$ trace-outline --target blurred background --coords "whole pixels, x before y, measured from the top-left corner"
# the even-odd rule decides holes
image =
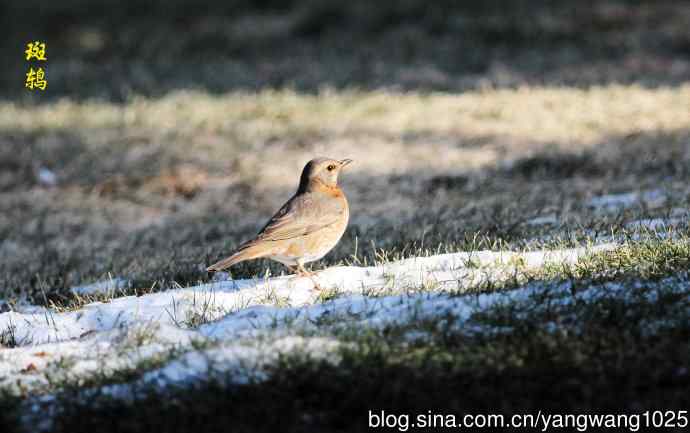
[[[204,268],[253,234],[294,191],[303,164],[317,155],[356,160],[341,179],[352,209],[351,225],[339,246],[317,266],[369,263],[378,257],[481,248],[521,248],[579,242],[581,233],[610,230],[633,219],[670,213],[690,203],[690,0],[592,0],[376,1],[121,0],[44,2],[29,0],[0,3],[2,67],[0,77],[0,298],[45,303],[70,301],[69,287],[115,276],[129,280],[128,290],[139,292],[208,280]],[[644,198],[661,189],[664,199],[642,202],[633,209],[593,209],[588,200],[602,194],[634,192]],[[283,270],[260,260],[235,267],[232,275],[244,277]],[[28,68],[43,66],[48,83],[45,91],[24,88]],[[45,41],[47,61],[38,63],[23,58],[28,41]]]

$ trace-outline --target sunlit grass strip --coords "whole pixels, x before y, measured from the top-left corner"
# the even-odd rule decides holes
[[[446,134],[461,133],[466,136],[502,135],[541,141],[592,142],[608,135],[647,131],[674,131],[688,128],[690,84],[673,88],[648,88],[618,85],[598,86],[587,89],[542,87],[530,87],[470,92],[462,94],[344,90],[326,90],[315,95],[298,93],[292,90],[265,90],[258,93],[235,92],[219,96],[187,91],[174,92],[159,99],[135,97],[122,104],[93,101],[77,102],[67,100],[36,106],[23,106],[10,102],[0,102],[0,127],[13,130],[38,131],[67,129],[73,131],[107,128],[119,128],[195,134],[200,131],[215,132],[231,132],[240,136],[274,136],[289,133],[325,133],[331,135],[363,133],[389,134],[424,133]]]
[[[535,279],[542,279],[583,280],[598,282],[613,280],[623,277],[637,278],[644,280],[657,279],[690,270],[690,240],[684,236],[679,239],[658,239],[627,243],[618,248],[594,253],[579,260],[574,264],[566,264],[548,263],[540,270],[531,276]]]

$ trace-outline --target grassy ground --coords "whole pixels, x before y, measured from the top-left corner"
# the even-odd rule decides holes
[[[0,44],[9,61],[0,73],[0,295],[0,312],[21,301],[63,307],[80,303],[68,288],[118,275],[132,282],[125,293],[139,293],[208,281],[204,268],[253,234],[293,191],[303,164],[317,154],[355,159],[342,178],[353,216],[344,240],[317,267],[346,263],[360,264],[435,252],[487,249],[538,249],[580,245],[607,236],[639,242],[629,251],[590,262],[585,269],[552,269],[538,278],[572,279],[584,285],[615,281],[638,293],[660,293],[652,300],[644,296],[575,304],[558,311],[518,314],[535,306],[517,305],[485,319],[505,326],[506,332],[469,338],[448,328],[411,343],[400,335],[438,325],[425,323],[337,337],[352,343],[339,366],[287,359],[276,368],[268,382],[239,386],[213,380],[162,397],[144,389],[135,405],[103,399],[102,406],[77,403],[78,388],[61,396],[66,411],[55,426],[58,431],[91,431],[109,426],[118,431],[142,431],[151,424],[164,431],[184,431],[197,424],[218,432],[231,422],[240,431],[363,430],[367,406],[413,413],[435,408],[450,413],[582,409],[601,411],[686,408],[688,343],[687,294],[670,293],[657,282],[671,275],[674,287],[687,287],[687,211],[690,205],[690,3],[685,1],[481,2],[482,6],[461,2],[386,2],[373,9],[369,2],[242,2],[158,3],[104,2],[99,10],[74,0],[52,4],[13,2],[0,6],[1,23],[10,33]],[[23,89],[23,43],[39,37],[48,42],[47,92],[31,94]],[[233,268],[235,278],[282,272],[282,267],[259,260]],[[643,198],[630,206],[595,206],[589,200],[600,195],[633,192]],[[681,223],[658,234],[629,225],[636,220],[673,217]],[[17,399],[0,397],[0,424],[11,425]],[[649,322],[670,323],[649,334]],[[546,323],[557,323],[558,332],[545,332]]]
[[[22,45],[25,39],[46,38],[48,45],[49,91],[39,94],[25,91],[20,83],[26,63],[19,54],[0,77],[0,192],[0,298],[28,297],[30,302],[66,301],[68,287],[116,275],[132,279],[135,291],[206,280],[202,269],[251,235],[292,192],[303,164],[317,154],[356,159],[343,181],[354,215],[344,241],[322,264],[329,265],[353,258],[372,261],[376,250],[467,249],[467,238],[521,247],[536,235],[558,234],[564,229],[608,229],[629,219],[657,215],[687,204],[689,116],[687,79],[690,75],[687,2],[670,0],[653,6],[636,2],[482,2],[482,6],[441,2],[430,8],[414,1],[384,3],[373,9],[368,2],[258,2],[206,2],[163,7],[155,1],[140,5],[103,3],[108,16],[75,0],[54,5],[6,4],[10,36],[1,43]],[[584,203],[592,195],[661,187],[674,196],[654,209],[635,209],[622,216],[595,217]],[[556,215],[558,224],[536,229],[525,222],[542,215]],[[237,266],[238,277],[262,273],[266,263]],[[39,177],[46,168],[56,176],[54,186]]]
[[[688,206],[690,87],[648,89],[632,86],[605,86],[586,90],[538,88],[476,92],[461,95],[340,92],[310,96],[287,91],[214,97],[196,93],[175,94],[159,100],[135,100],[125,105],[62,102],[24,108],[8,103],[0,108],[4,172],[0,256],[0,285],[7,300],[28,295],[30,302],[67,301],[69,287],[113,276],[130,278],[136,291],[169,287],[173,281],[183,285],[207,280],[204,267],[253,234],[293,191],[302,166],[311,156],[322,154],[356,159],[356,163],[343,175],[343,185],[351,203],[352,221],[344,240],[321,264],[375,259],[375,249],[416,255],[419,249],[447,251],[500,246],[513,248],[542,247],[550,236],[553,245],[589,230],[610,231],[636,219],[667,215]],[[665,190],[663,199],[605,213],[586,205],[592,196],[614,192],[647,192],[661,188]],[[237,276],[262,275],[267,263],[257,262],[240,265],[234,271]],[[43,184],[38,175],[43,168],[56,173],[55,186]],[[531,226],[531,219],[551,215],[554,224]]]

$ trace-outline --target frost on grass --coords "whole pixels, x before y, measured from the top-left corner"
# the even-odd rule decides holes
[[[555,264],[572,264],[594,252],[613,249],[614,245],[601,245],[590,249],[584,248],[520,253],[487,251],[449,254],[391,262],[372,267],[335,267],[319,272],[316,278],[322,290],[314,290],[314,282],[308,278],[279,277],[267,279],[223,281],[140,296],[115,298],[106,303],[94,302],[74,311],[58,312],[46,309],[35,312],[8,312],[0,315],[0,329],[11,330],[13,348],[0,351],[0,387],[15,391],[48,390],[60,383],[79,384],[116,377],[127,371],[150,371],[144,380],[183,380],[206,374],[210,369],[231,370],[237,373],[237,381],[245,380],[273,359],[272,354],[299,351],[314,355],[333,354],[337,347],[323,330],[353,325],[373,327],[402,322],[417,317],[451,313],[464,320],[475,311],[505,300],[505,294],[496,293],[473,296],[456,296],[486,285],[516,282],[528,271]],[[299,345],[294,337],[300,335]]]

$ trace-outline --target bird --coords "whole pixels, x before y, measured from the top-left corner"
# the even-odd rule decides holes
[[[207,272],[220,271],[240,262],[254,259],[267,258],[281,263],[298,276],[313,277],[313,273],[305,269],[304,264],[321,259],[336,246],[345,232],[349,219],[349,207],[346,197],[338,185],[338,177],[344,167],[352,163],[351,159],[340,160],[324,157],[317,157],[308,162],[302,171],[296,193],[286,202],[264,226],[254,238],[243,243],[228,257],[208,267]]]

